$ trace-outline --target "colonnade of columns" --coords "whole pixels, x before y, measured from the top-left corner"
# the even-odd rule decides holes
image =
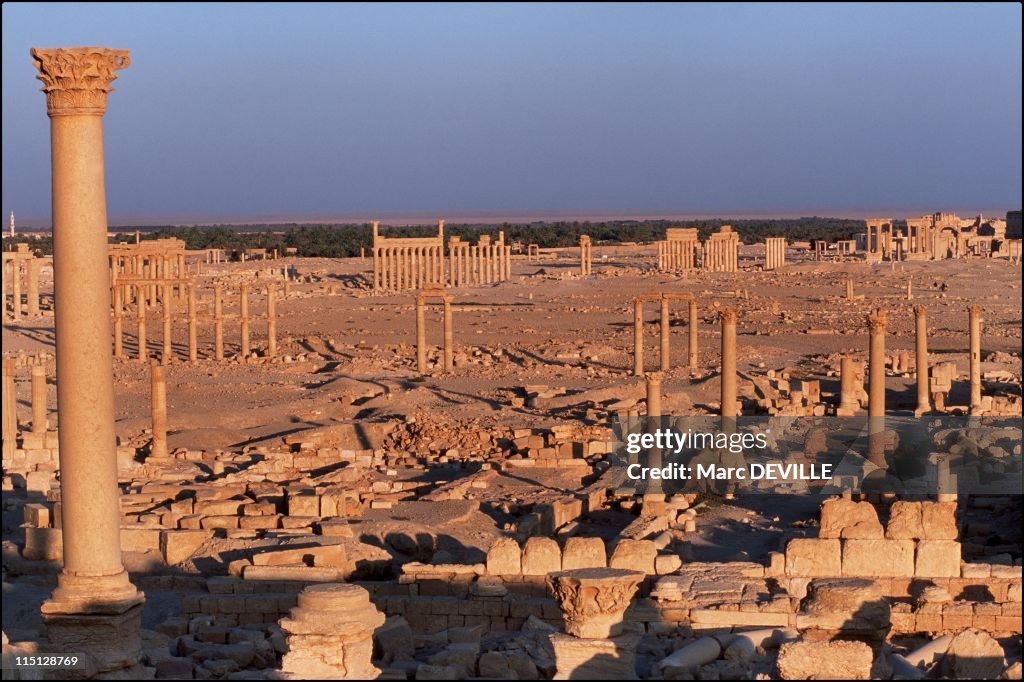
[[[786,239],[782,237],[768,237],[766,240],[766,255],[765,270],[773,270],[782,267],[785,263],[785,259]]]
[[[436,238],[386,238],[379,235],[379,222],[373,222],[373,291],[397,291],[428,288],[443,287],[445,282],[443,229],[444,220],[438,222],[438,234]]]
[[[505,244],[503,233],[499,233],[498,239],[493,243],[489,235],[481,235],[476,245],[463,242],[455,235],[449,239],[448,251],[449,265],[449,286],[456,287],[494,283],[508,280],[511,276],[511,247]],[[444,286],[443,282],[432,286]]]
[[[690,369],[696,369],[698,352],[698,325],[696,300],[688,294],[676,293],[652,293],[639,296],[634,299],[634,376],[644,376],[644,304],[649,301],[660,301],[660,368],[662,372],[668,371],[670,367],[670,300],[688,300],[688,365]]]
[[[207,308],[203,316],[197,298],[197,286],[193,280],[165,280],[159,282],[161,309],[160,317],[162,324],[160,363],[165,364],[175,356],[173,333],[176,306],[174,297],[170,292],[171,287],[180,286],[186,290],[187,358],[192,363],[199,361],[199,330],[201,321],[212,321],[214,336],[212,354],[208,351],[205,355],[206,359],[225,360],[223,297],[223,286],[219,281],[213,285],[212,310]],[[147,317],[147,306],[144,297],[129,295],[132,290],[144,290],[151,282],[147,280],[122,280],[115,285],[113,293],[113,313],[114,357],[125,358],[124,341],[124,315],[130,309],[126,301],[135,300],[137,359],[148,362],[150,358]],[[243,358],[251,356],[250,284],[242,281],[238,289],[239,356]],[[277,353],[277,284],[271,283],[265,285],[266,302],[264,318],[267,331],[266,355],[273,358]]]
[[[41,300],[39,282],[41,269],[44,259],[35,257],[26,243],[17,244],[17,251],[3,253],[2,281],[3,303],[3,314],[7,316],[7,291],[11,289],[10,319],[15,322],[19,321],[23,314],[32,317],[40,316]],[[25,300],[23,301],[23,292],[25,292]],[[24,280],[24,288],[21,281]]]

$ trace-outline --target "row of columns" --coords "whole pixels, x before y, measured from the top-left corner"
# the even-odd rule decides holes
[[[2,406],[3,410],[2,421],[3,456],[5,461],[9,461],[14,454],[18,430],[17,411],[16,365],[14,358],[3,358]],[[47,372],[45,363],[37,361],[30,366],[31,388],[30,392],[31,402],[31,434],[44,435],[49,430],[47,392]]]
[[[488,235],[482,235],[476,246],[462,241],[457,237],[451,237],[449,241],[449,270],[450,286],[457,287],[485,284],[507,281],[511,276],[511,247],[505,245],[503,238],[492,244]],[[441,287],[444,283],[436,283],[432,286]]]
[[[379,247],[374,249],[374,290],[397,291],[441,286],[444,280],[443,246]]]
[[[773,270],[782,267],[785,263],[786,238],[781,237],[768,237],[766,240],[766,255],[765,270]]]
[[[12,301],[10,314],[11,320],[17,322],[24,313],[33,318],[39,316],[41,308],[41,300],[39,283],[42,264],[44,259],[35,257],[27,248],[28,244],[19,244],[17,251],[3,254],[2,284],[3,298],[3,308],[5,315],[7,310],[7,292],[10,287]],[[26,301],[22,301],[22,291],[26,291]],[[24,289],[22,285],[23,277],[25,281]]]
[[[724,238],[719,238],[715,235],[705,241],[702,265],[705,271],[720,272],[738,272],[738,255],[739,241],[735,233],[731,233],[730,237]]]
[[[110,286],[114,287],[122,279],[159,281],[172,280],[178,284],[170,291],[180,301],[186,297],[186,287],[183,283],[188,281],[188,274],[185,259],[185,242],[178,239],[168,238],[153,240],[129,245],[122,243],[109,247]],[[139,292],[151,306],[157,302],[157,297],[166,291],[156,283]]]
[[[658,270],[664,272],[674,272],[691,270],[696,268],[701,243],[695,239],[670,239],[657,242],[658,252]]]
[[[660,301],[660,369],[664,372],[670,369],[670,301],[674,299],[679,300],[687,300],[689,313],[688,324],[688,365],[691,370],[697,368],[698,341],[697,302],[690,295],[665,293],[661,294],[647,294],[634,298],[634,376],[644,376],[644,306],[647,301]]]
[[[144,280],[132,282],[119,282],[114,289],[113,295],[114,357],[125,358],[123,320],[125,310],[126,290],[145,288],[149,284]],[[174,301],[168,290],[177,282],[165,281],[158,285],[164,289],[161,299],[162,345],[161,361],[164,365],[174,356],[173,333]],[[194,363],[199,360],[199,310],[194,282],[190,281],[183,284],[187,292],[188,360]],[[223,289],[221,283],[215,283],[213,290],[213,307],[214,345],[212,359],[220,361],[225,360],[224,341]],[[251,323],[249,311],[249,284],[245,281],[239,285],[239,311],[240,357],[245,358],[251,354]],[[277,297],[276,284],[266,284],[267,355],[273,358],[277,353],[276,301]],[[136,298],[140,303],[135,307],[137,326],[137,360],[149,362],[147,312],[143,299]]]
[[[427,370],[426,307],[430,300],[439,300],[443,307],[443,335],[442,348],[443,368],[445,372],[453,370],[454,349],[453,334],[452,305],[453,297],[440,289],[421,291],[416,297],[416,330],[417,352],[417,371],[421,374],[426,374]]]

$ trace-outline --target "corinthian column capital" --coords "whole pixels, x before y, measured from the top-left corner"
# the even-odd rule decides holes
[[[102,116],[105,112],[108,93],[113,90],[111,84],[116,77],[113,71],[127,67],[130,63],[129,51],[99,47],[83,47],[79,48],[32,48],[31,53],[35,66],[40,72],[37,78],[45,84],[42,90],[47,95],[47,111],[49,116],[66,115],[97,115]]]

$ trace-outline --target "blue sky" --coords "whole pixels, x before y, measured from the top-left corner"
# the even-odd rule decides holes
[[[3,4],[2,209],[49,223],[49,138],[45,106],[28,48],[97,45],[131,49],[133,64],[119,73],[105,119],[108,204],[111,221],[130,220],[409,215],[688,214],[904,215],[941,210],[998,212],[1021,206],[1021,5],[1014,3],[986,5],[708,5],[635,4],[511,5]]]

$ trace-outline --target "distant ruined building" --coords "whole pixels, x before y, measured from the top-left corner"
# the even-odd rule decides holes
[[[963,219],[953,213],[940,212],[915,218],[906,218],[906,229],[898,228],[892,218],[870,218],[865,221],[867,229],[863,245],[868,261],[934,260],[980,256],[1020,258],[1020,212],[1008,212],[1006,220],[988,219],[981,215],[973,219]]]

